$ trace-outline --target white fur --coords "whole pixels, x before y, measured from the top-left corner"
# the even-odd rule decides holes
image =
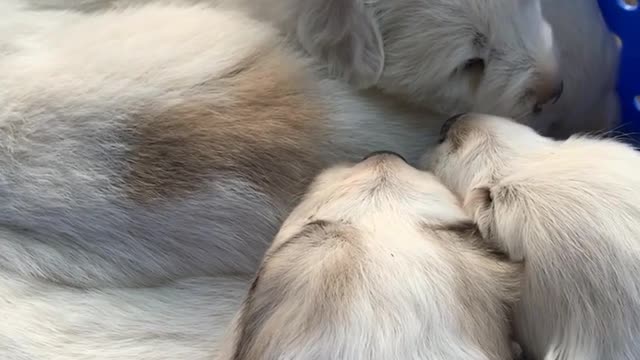
[[[555,141],[542,137],[529,128],[504,119],[481,115],[467,115],[453,124],[444,143],[430,156],[429,165],[443,181],[465,199],[465,207],[474,218],[485,236],[504,248],[511,258],[525,261],[525,280],[522,298],[515,311],[516,334],[526,353],[534,359],[556,360],[577,359],[613,359],[628,360],[640,358],[640,274],[640,155],[632,148],[616,141],[581,137],[573,137],[565,141]]]
[[[156,5],[142,8],[91,14],[23,9],[20,0],[5,0],[0,5],[0,157],[0,226],[0,268],[6,280],[0,293],[7,314],[17,302],[21,304],[21,316],[12,317],[13,324],[0,333],[7,345],[5,359],[40,358],[45,351],[51,359],[87,359],[90,347],[107,358],[182,357],[168,350],[190,348],[181,339],[195,331],[218,339],[221,326],[214,321],[195,329],[175,321],[176,297],[182,298],[170,283],[178,279],[253,272],[282,219],[296,201],[298,193],[278,198],[239,174],[230,175],[215,167],[201,181],[198,191],[160,199],[149,205],[130,200],[123,189],[135,144],[129,137],[151,111],[166,110],[194,99],[186,95],[208,95],[210,103],[194,103],[201,108],[226,103],[236,83],[217,82],[222,74],[246,60],[258,48],[269,48],[284,59],[278,69],[287,69],[295,86],[306,97],[308,106],[328,109],[317,121],[320,127],[307,136],[314,141],[296,143],[296,138],[273,138],[273,144],[294,143],[302,156],[312,148],[318,152],[309,160],[322,164],[356,159],[375,149],[396,150],[413,162],[433,139],[443,117],[400,104],[376,90],[361,93],[312,69],[303,58],[282,46],[273,29],[235,13],[198,6]],[[126,295],[134,291],[126,287],[162,287],[174,297],[145,314],[115,312],[127,304]],[[535,6],[506,6],[504,10],[532,20],[513,25],[529,44],[549,44],[539,32],[542,21]],[[151,316],[177,324],[174,337],[150,347],[136,331],[141,322],[157,323]],[[108,349],[112,332],[102,332],[109,320],[121,325],[114,332],[132,339],[133,348]],[[229,309],[218,304],[225,302],[215,294],[204,298],[212,304],[208,310],[225,320]],[[224,293],[226,284],[211,279],[209,285],[197,285],[186,298],[221,285]],[[198,307],[186,319],[213,318]],[[32,290],[33,296],[15,296],[19,283]],[[58,320],[80,313],[87,315],[70,324]],[[215,92],[198,94],[201,85],[214,83]],[[103,312],[97,311],[110,296],[114,303]],[[98,333],[87,341],[77,329]],[[79,294],[87,292],[87,300],[71,306]],[[381,84],[380,88],[395,95],[403,92]],[[105,295],[104,288],[118,289],[114,296]],[[223,154],[234,161],[239,154]],[[293,108],[290,120],[294,121],[298,113]],[[251,152],[266,153],[266,149],[256,148]],[[145,294],[155,301],[154,290]],[[528,26],[537,31],[529,37]],[[516,50],[514,59],[525,54]],[[264,114],[256,109],[255,118]],[[309,177],[313,170],[303,169]]]
[[[264,260],[238,316],[225,352],[219,359],[474,359],[513,359],[507,312],[519,285],[519,267],[489,256],[456,198],[429,173],[417,171],[397,157],[383,154],[371,157],[357,164],[339,166],[323,172],[314,183],[301,203],[285,222]]]
[[[0,77],[1,173],[0,191],[3,197],[0,214],[0,222],[6,225],[5,230],[30,239],[16,243],[9,235],[0,242],[2,266],[29,276],[41,276],[79,285],[98,285],[108,283],[150,283],[169,278],[214,274],[221,272],[252,272],[288,208],[279,205],[296,199],[273,199],[239,176],[218,177],[212,168],[211,184],[200,192],[159,202],[152,206],[137,204],[127,199],[120,186],[127,168],[128,152],[133,145],[122,131],[141,122],[139,112],[181,104],[183,92],[223,71],[263,44],[279,46],[270,29],[233,13],[198,7],[191,8],[156,6],[143,9],[79,17],[75,14],[55,13],[62,19],[69,16],[64,26],[27,36],[5,36],[16,51],[0,58],[2,73]],[[316,119],[323,129],[316,137],[322,158],[313,160],[330,163],[341,160],[354,160],[380,148],[399,151],[414,162],[437,131],[440,120],[428,114],[401,108],[375,94],[356,94],[337,81],[318,80],[309,94],[310,106],[317,100],[330,109],[327,119]],[[290,64],[281,64],[292,72],[312,76],[293,55],[287,55],[292,59]],[[32,19],[33,13],[19,13],[7,20],[17,27],[22,19]],[[221,82],[218,95],[211,100],[222,104],[227,98],[225,84]],[[273,138],[273,143],[296,140]],[[169,21],[177,26],[162,26]],[[300,143],[301,149],[311,144]]]
[[[375,86],[383,91],[447,115],[472,111],[512,117],[552,136],[566,137],[576,132],[610,130],[619,123],[619,106],[615,88],[619,51],[600,14],[596,0],[493,0],[489,1],[447,0],[332,0],[180,0],[184,2],[199,2],[243,8],[258,18],[273,22],[309,52],[327,64],[331,74],[344,79],[359,87]],[[161,0],[29,0],[38,6],[82,9],[88,11],[110,7],[124,7]],[[537,115],[530,112],[537,101],[547,102],[536,97],[537,93],[547,100],[550,89],[558,85],[561,79],[564,84],[564,94],[556,104],[547,103]],[[465,69],[465,62],[474,58],[483,60],[486,67]]]
[[[425,112],[402,107],[374,92],[357,93],[341,82],[320,77],[301,57],[284,47],[272,29],[236,13],[200,7],[154,5],[143,8],[89,15],[69,12],[24,10],[18,3],[3,2],[0,23],[0,102],[0,273],[0,357],[9,360],[36,359],[74,360],[87,359],[204,359],[212,356],[246,282],[224,275],[253,273],[280,223],[296,201],[298,192],[276,197],[246,177],[214,167],[193,180],[197,190],[172,196],[157,196],[148,203],[133,201],[124,190],[130,167],[144,165],[131,163],[140,129],[147,116],[160,116],[188,102],[196,113],[173,125],[189,129],[201,111],[236,100],[234,90],[256,87],[223,75],[267,49],[251,66],[278,59],[273,70],[291,82],[262,84],[282,92],[285,103],[295,95],[304,100],[304,106],[318,109],[319,118],[298,120],[303,108],[287,108],[286,118],[263,119],[267,122],[287,121],[315,129],[303,139],[262,136],[271,147],[293,146],[300,158],[319,165],[357,159],[381,147],[399,152],[415,162],[427,142],[433,142],[441,119]],[[207,130],[214,134],[223,131],[243,132],[242,124],[225,124]],[[250,99],[258,120],[270,106],[259,99]],[[223,153],[224,160],[244,159],[244,154]],[[266,149],[254,148],[245,151],[266,155]],[[301,168],[305,176],[313,176],[313,168]],[[207,142],[201,142],[199,150],[205,155]],[[208,87],[206,93],[197,92],[205,83]],[[142,139],[153,145],[156,138]],[[199,139],[186,139],[184,146]]]
[[[156,360],[172,360],[179,359],[202,360],[211,359],[220,349],[223,336],[235,312],[240,306],[247,287],[247,279],[230,277],[194,278],[152,288],[79,289],[30,280],[13,279],[11,274],[2,273],[0,279],[0,358],[7,360],[46,359],[57,360],[86,359],[122,360],[127,359]]]

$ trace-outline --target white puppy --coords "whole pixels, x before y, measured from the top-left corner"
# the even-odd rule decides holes
[[[573,137],[565,141],[555,141],[540,136],[530,128],[501,118],[471,114],[451,119],[443,129],[443,142],[426,163],[449,186],[465,199],[465,209],[473,216],[484,236],[503,248],[513,260],[525,260],[525,280],[522,298],[515,311],[516,334],[526,352],[535,359],[568,359],[631,360],[640,358],[640,211],[640,155],[631,147],[613,140]]]
[[[181,0],[188,3],[198,2],[244,8],[259,19],[271,21],[327,66],[330,73],[360,87],[374,86],[387,93],[450,116],[456,113],[474,111],[512,117],[556,136],[567,136],[578,131],[607,130],[618,124],[618,100],[614,90],[619,53],[613,36],[608,30],[600,14],[596,0],[366,0]],[[167,0],[29,0],[39,6],[76,8],[87,11],[111,7],[123,7]],[[554,103],[563,88],[563,95]]]
[[[321,173],[299,205],[285,222],[267,254],[232,329],[232,337],[221,359],[477,359],[512,359],[508,310],[517,295],[514,289],[519,288],[520,266],[502,260],[483,243],[475,226],[465,214],[456,197],[429,173],[416,170],[395,154],[383,152],[375,154],[354,165],[338,166]]]

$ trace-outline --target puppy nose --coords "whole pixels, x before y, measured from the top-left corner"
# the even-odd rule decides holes
[[[536,89],[536,95],[537,101],[532,112],[537,113],[542,112],[544,105],[551,103],[555,104],[560,98],[563,92],[564,88],[564,81],[560,81],[553,85],[543,84]]]
[[[464,113],[460,113],[462,114],[458,114],[451,117],[445,121],[441,128],[440,133],[439,143],[443,143],[446,139],[448,133],[451,128],[455,123],[458,120],[468,114]]]
[[[391,156],[399,158],[405,162],[406,163],[407,161],[403,156],[395,152],[386,150],[383,150],[379,151],[375,151],[369,154],[362,159],[362,161],[364,161],[370,158],[380,156]]]

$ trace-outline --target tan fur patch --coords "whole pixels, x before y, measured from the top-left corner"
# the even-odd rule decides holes
[[[344,319],[344,312],[348,313],[358,290],[357,284],[361,284],[359,263],[365,258],[358,233],[349,226],[320,221],[308,224],[303,231],[268,253],[253,283],[239,319],[239,334],[233,359],[254,359],[267,352],[265,347],[269,342],[270,334],[287,332],[291,335],[312,333]]]
[[[324,166],[316,145],[322,139],[322,129],[326,114],[320,99],[312,90],[301,66],[276,49],[259,52],[217,78],[209,80],[181,95],[179,103],[159,109],[150,109],[131,130],[134,138],[132,150],[129,156],[130,170],[124,180],[128,196],[135,201],[145,203],[155,200],[179,197],[198,191],[217,177],[239,177],[254,184],[258,190],[280,199],[290,199],[292,193],[301,193],[315,174]]]

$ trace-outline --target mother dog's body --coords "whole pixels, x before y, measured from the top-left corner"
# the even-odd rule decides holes
[[[390,148],[415,161],[440,123],[425,113],[402,109],[373,93],[356,93],[338,81],[322,80],[307,61],[283,46],[273,30],[236,13],[201,7],[151,6],[141,9],[90,15],[61,12],[25,12],[8,1],[0,5],[7,16],[0,20],[5,35],[0,38],[0,195],[0,332],[0,357],[9,360],[40,359],[64,360],[95,359],[211,359],[228,323],[245,295],[247,279],[226,274],[252,274],[283,217],[319,169],[338,160],[357,159],[375,149]]]
[[[21,276],[34,276],[76,286],[147,285],[181,277],[226,273],[250,273],[254,270],[282,218],[315,173],[329,163],[353,159],[380,148],[395,150],[414,161],[423,150],[440,122],[423,113],[402,110],[374,94],[356,93],[338,81],[318,79],[306,61],[283,47],[271,29],[234,13],[206,8],[157,5],[120,13],[81,15],[63,12],[41,15],[58,20],[42,23],[46,30],[34,29],[21,22],[38,14],[18,11],[3,22],[13,25],[15,36],[4,38],[5,55],[0,58],[0,109],[0,162],[2,169],[0,219],[3,235],[0,241],[0,267]]]

